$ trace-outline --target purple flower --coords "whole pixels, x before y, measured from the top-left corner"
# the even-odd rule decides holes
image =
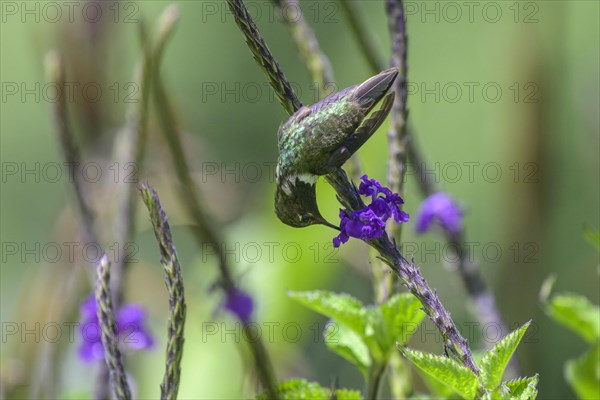
[[[422,202],[418,212],[416,224],[416,232],[423,233],[430,229],[433,223],[437,223],[446,231],[456,234],[462,229],[462,221],[463,213],[452,197],[445,193],[439,192],[430,196]]]
[[[359,194],[366,196],[371,196],[374,202],[379,193],[386,195],[390,195],[393,193],[388,188],[384,187],[375,179],[369,179],[366,174],[361,177],[362,181],[359,186]]]
[[[333,239],[333,244],[336,248],[349,240],[349,237],[355,237],[366,241],[384,236],[385,231],[385,223],[392,216],[397,223],[407,222],[409,218],[408,214],[401,210],[399,206],[404,203],[403,199],[396,193],[392,193],[390,189],[383,187],[376,179],[369,179],[367,175],[362,175],[359,189],[359,193],[364,196],[371,196],[371,203],[364,208],[353,212],[346,210],[340,210],[340,234]]]
[[[133,304],[125,304],[117,313],[115,320],[120,343],[123,347],[133,350],[140,350],[153,347],[154,341],[145,325],[146,316],[143,310],[140,306]],[[101,339],[101,330],[97,314],[97,307],[94,295],[92,294],[81,304],[80,309],[81,316],[80,323],[80,333],[82,338],[82,342],[78,350],[78,354],[80,359],[85,362],[92,362],[104,359],[104,348]]]
[[[251,296],[240,289],[234,287],[228,290],[227,293],[224,305],[225,309],[234,315],[241,321],[246,324],[250,322],[254,306],[253,300]]]

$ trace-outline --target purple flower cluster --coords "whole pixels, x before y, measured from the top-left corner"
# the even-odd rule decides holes
[[[438,223],[444,230],[454,234],[458,233],[462,228],[462,221],[463,213],[458,205],[450,195],[441,192],[431,195],[422,202],[418,212],[416,224],[416,232],[423,233],[429,230],[434,223]]]
[[[133,304],[126,304],[119,309],[115,318],[117,331],[119,336],[119,343],[128,349],[133,350],[140,350],[153,347],[154,341],[145,325],[146,316],[144,311],[140,306]],[[78,353],[80,359],[85,362],[92,362],[104,359],[104,348],[101,339],[101,330],[97,314],[97,306],[95,296],[90,294],[82,304],[80,308],[81,317],[80,324],[80,333],[82,338],[82,342],[79,348]]]
[[[223,307],[229,312],[236,316],[239,320],[246,324],[250,322],[254,306],[253,300],[251,296],[240,289],[234,287],[228,290],[227,293],[224,305]]]
[[[363,175],[359,187],[359,194],[367,197],[371,196],[371,203],[361,210],[351,212],[345,209],[340,210],[340,234],[333,239],[333,244],[336,248],[345,243],[352,237],[367,240],[378,238],[384,235],[385,231],[385,224],[388,219],[392,217],[397,223],[407,222],[410,216],[398,207],[404,203],[403,199],[397,194],[392,192],[390,189],[383,186],[375,179],[369,179],[367,175]]]

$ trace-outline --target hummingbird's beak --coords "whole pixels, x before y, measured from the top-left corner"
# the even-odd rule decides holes
[[[334,225],[330,223],[324,219],[321,221],[321,225],[322,224],[338,231],[340,231],[340,229],[339,227]]]
[[[379,102],[388,91],[396,78],[399,72],[397,68],[390,68],[369,79],[355,88],[352,94],[353,99],[359,103],[361,107],[368,108],[368,112],[378,102]]]

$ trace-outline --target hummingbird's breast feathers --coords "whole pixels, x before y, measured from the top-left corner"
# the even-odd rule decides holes
[[[286,195],[291,196],[294,188],[301,183],[311,186],[313,186],[317,183],[318,176],[308,173],[302,173],[298,174],[294,174],[286,176],[277,176],[277,184]]]

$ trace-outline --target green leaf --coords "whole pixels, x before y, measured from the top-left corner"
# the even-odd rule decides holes
[[[405,348],[401,348],[402,354],[412,362],[420,369],[451,388],[462,397],[466,399],[473,399],[477,393],[478,385],[478,380],[476,375],[469,369],[461,365],[457,362],[449,358],[412,350]]]
[[[578,334],[585,340],[593,344],[600,338],[600,318],[598,318],[600,311],[599,307],[594,305],[586,298],[580,295],[567,293],[568,294],[557,295],[553,297],[547,305],[547,312],[554,320],[567,327]]]
[[[407,399],[414,400],[444,400],[449,398],[444,396],[425,394],[417,393],[412,395]]]
[[[600,251],[600,231],[593,228],[589,226],[585,226],[583,232],[585,238],[593,245],[594,245],[597,250]]]
[[[532,400],[536,398],[537,394],[538,375],[534,376],[535,377],[521,378],[501,383],[502,384],[490,392],[485,393],[480,400]]]
[[[381,364],[386,363],[397,342],[405,344],[411,334],[415,332],[420,322],[423,318],[425,314],[420,310],[421,304],[415,297],[407,293],[393,296],[386,302],[378,306],[370,306],[366,308],[366,314],[365,318],[366,324],[363,339],[370,351],[373,361]]]
[[[338,400],[363,400],[362,395],[357,390],[339,389],[335,390],[333,397],[330,389],[324,388],[317,383],[311,382],[301,379],[292,379],[278,384],[276,388],[281,400],[329,400],[334,397]],[[263,393],[256,396],[257,400],[268,400],[267,393]]]
[[[497,343],[490,351],[486,352],[480,364],[482,381],[485,388],[492,390],[496,388],[501,382],[504,371],[510,360],[510,359],[531,322],[530,321],[517,330],[509,334]]]
[[[384,349],[392,349],[395,345],[396,341],[402,344],[406,344],[411,335],[415,332],[425,315],[421,308],[421,304],[419,300],[411,294],[407,293],[403,294],[398,294],[392,297],[386,302],[380,306],[381,312],[383,317],[384,327],[386,334],[386,343],[383,344]]]
[[[277,385],[276,389],[282,400],[290,399],[290,400],[294,399],[302,400],[300,399],[313,400],[311,399],[320,400],[329,400],[330,390],[323,388],[319,384],[306,381],[302,379],[290,379],[292,380],[285,381]],[[257,396],[257,400],[268,400],[267,393],[262,393]]]
[[[339,390],[335,390],[334,395],[335,394],[334,398],[338,400],[364,400],[363,396],[362,395],[359,391],[355,390],[343,389],[337,389]],[[330,396],[330,400],[332,397],[334,396]]]
[[[510,389],[503,384],[499,386],[494,390],[490,392],[485,393],[481,398],[481,400],[507,400],[511,399],[510,394]]]
[[[579,398],[584,399],[596,399],[600,398],[600,341],[590,350],[581,357],[575,360],[568,361],[565,366],[565,377]]]
[[[532,400],[536,398],[538,393],[537,388],[538,381],[539,379],[537,374],[532,377],[520,378],[508,381],[503,383],[503,386],[505,386],[509,389],[510,393],[510,399],[525,400]]]
[[[341,294],[325,291],[310,291],[308,292],[289,292],[288,296],[311,309],[334,320],[345,325],[356,332],[362,337],[364,335],[366,323],[366,311],[359,300],[347,294]]]
[[[455,392],[452,388],[441,382],[427,373],[420,370],[418,372],[422,378],[426,385],[429,390],[429,392],[433,394],[435,398],[451,398],[456,397]]]
[[[355,332],[343,324],[333,322],[324,333],[325,342],[328,348],[342,357],[358,368],[362,374],[366,377],[368,376],[368,371],[372,363],[368,348],[361,337]]]
[[[377,306],[371,306],[364,309],[366,310],[365,318],[365,329],[362,337],[369,350],[373,362],[378,363],[386,363],[391,349],[383,348],[387,341],[382,314],[380,308]]]

